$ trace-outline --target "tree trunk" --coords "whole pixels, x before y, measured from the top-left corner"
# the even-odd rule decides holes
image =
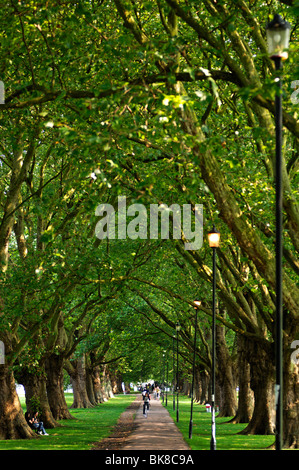
[[[196,366],[195,368],[194,389],[193,392],[194,397],[194,401],[197,403],[201,403],[202,391],[202,385],[200,373],[199,369]]]
[[[283,393],[284,397],[283,429],[283,447],[299,449],[299,399],[298,401],[299,393],[299,361],[291,362],[289,354],[284,353],[284,389]]]
[[[25,389],[26,403],[27,410],[32,414],[36,411],[40,412],[39,413],[40,420],[43,421],[44,427],[51,429],[62,425],[58,424],[53,417],[49,404],[47,395],[46,384],[46,379],[44,375],[35,373],[31,375],[27,370],[23,370],[20,374],[20,379],[18,375],[18,381],[23,384]]]
[[[121,385],[123,381],[122,376],[117,372],[113,371],[109,371],[110,380],[113,394],[123,393],[122,392],[122,385]]]
[[[201,394],[200,403],[202,404],[206,404],[208,401],[208,397],[209,393],[208,392],[209,376],[206,370],[200,373],[201,379]]]
[[[72,369],[70,373],[71,380],[72,384],[74,397],[74,401],[71,408],[92,408],[93,406],[89,399],[87,392],[86,385],[86,373],[85,369],[84,358],[82,357],[72,362]]]
[[[15,382],[13,374],[8,365],[2,364],[0,368],[0,439],[23,439],[36,437],[35,433],[30,429],[26,422],[15,387]]]
[[[188,380],[188,381],[185,380],[183,384],[183,389],[182,393],[185,395],[190,397],[191,395],[191,384],[193,383]]]
[[[114,396],[111,383],[109,377],[110,376],[106,376],[106,370],[104,367],[101,372],[100,366],[96,366],[93,370],[93,374],[94,393],[98,404],[106,401]]]
[[[86,373],[86,389],[88,398],[90,402],[93,406],[96,406],[97,405],[97,401],[94,388],[94,380],[92,372],[89,368],[87,368],[85,369]]]
[[[253,403],[254,399],[252,390],[250,388],[250,367],[245,355],[243,348],[243,339],[240,335],[237,340],[238,342],[238,382],[239,386],[238,403],[238,407],[236,415],[230,422],[235,424],[240,423],[249,423],[252,416],[253,410]]]
[[[47,391],[48,399],[51,411],[53,416],[55,420],[68,419],[75,419],[70,413],[67,407],[64,394],[63,381],[63,356],[53,354],[47,358],[46,363],[47,385]]]
[[[233,375],[233,365],[225,340],[225,328],[217,324],[216,329],[217,358],[217,381],[221,391],[221,401],[219,404],[219,400],[216,396],[216,400],[220,407],[220,412],[218,417],[230,417],[235,415],[237,409],[236,390],[236,386]]]
[[[100,375],[100,370],[99,366],[95,366],[92,373],[93,381],[93,386],[95,398],[97,403],[102,403],[105,401],[107,401],[104,397]]]
[[[270,386],[271,382],[269,381],[265,384],[260,381],[254,388],[255,403],[252,418],[248,426],[239,434],[250,434],[269,435],[274,433],[273,415],[272,411],[274,406],[273,391]]]
[[[251,377],[250,384],[254,394],[254,408],[252,418],[248,425],[240,434],[255,434],[268,435],[274,433],[274,405],[273,368],[270,353],[266,353],[259,344],[251,341],[246,341],[246,348],[247,352],[250,356],[249,360],[250,364]]]
[[[105,397],[108,401],[109,398],[113,398],[114,394],[113,393],[112,386],[110,380],[109,373],[106,366],[104,366],[102,373],[102,377],[101,379],[103,391]]]

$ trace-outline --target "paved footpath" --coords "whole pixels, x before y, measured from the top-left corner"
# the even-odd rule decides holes
[[[131,434],[122,450],[190,450],[189,446],[184,440],[182,435],[174,423],[169,413],[159,400],[151,398],[149,411],[146,419],[143,415],[143,404],[142,400],[136,414],[135,423],[137,425],[137,429]]]

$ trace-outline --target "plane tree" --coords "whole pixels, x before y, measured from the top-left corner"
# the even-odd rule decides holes
[[[69,193],[63,192],[65,203],[78,210],[82,193],[82,178],[92,174],[83,194],[86,202],[81,209],[94,213],[97,195],[92,189],[103,183],[105,201],[112,201],[121,193],[147,205],[153,201],[187,203],[204,202],[206,224],[215,221],[223,236],[223,250],[219,251],[219,268],[218,289],[230,319],[231,328],[246,339],[245,349],[250,357],[252,366],[259,367],[254,373],[257,395],[264,395],[259,378],[265,376],[270,384],[273,360],[275,273],[273,217],[270,213],[274,194],[274,94],[273,65],[267,56],[264,27],[265,19],[274,13],[267,4],[251,4],[242,0],[227,4],[205,1],[201,3],[170,0],[152,2],[106,1],[100,6],[83,1],[71,6],[62,5],[34,10],[19,4],[5,7],[3,11],[6,29],[0,33],[5,45],[1,69],[7,80],[7,100],[0,107],[7,138],[11,139],[14,158],[6,163],[9,181],[3,212],[0,252],[4,274],[8,272],[8,242],[11,235],[17,201],[28,176],[39,137],[45,128],[67,151]],[[298,446],[298,411],[296,407],[297,366],[290,361],[290,347],[298,332],[298,290],[296,286],[298,241],[298,208],[296,198],[298,124],[292,101],[284,100],[285,148],[283,166],[284,196],[284,249],[285,261],[284,284],[285,445]],[[201,253],[185,253],[178,242],[177,249],[205,280],[211,281],[211,271]],[[290,58],[283,69],[291,84],[295,77],[296,49],[291,45]],[[293,6],[277,2],[292,24],[296,23]],[[43,243],[55,240],[55,230],[44,227]],[[25,137],[25,152],[14,143],[20,141],[23,130]],[[9,333],[5,338],[8,354],[13,348]],[[60,228],[62,237],[70,218],[64,218]],[[11,132],[9,118],[16,124]],[[297,30],[294,26],[292,34],[296,40]],[[78,226],[86,219],[78,217]],[[22,121],[26,115],[26,126]]]

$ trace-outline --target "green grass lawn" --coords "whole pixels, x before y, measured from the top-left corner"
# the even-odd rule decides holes
[[[77,419],[61,421],[62,427],[48,430],[49,436],[41,436],[37,439],[25,440],[14,440],[0,441],[0,450],[89,450],[93,444],[109,436],[120,415],[130,404],[135,399],[136,394],[129,395],[117,395],[106,402],[92,409],[72,409],[71,414]],[[167,408],[173,420],[181,431],[186,441],[190,446],[192,450],[209,450],[211,433],[211,413],[207,413],[204,406],[194,404],[193,411],[193,431],[192,440],[189,439],[190,399],[182,395],[179,400],[179,423],[176,423],[176,411],[173,411],[172,396],[169,395]],[[246,436],[237,434],[247,426],[243,424],[227,424],[228,418],[216,418],[216,434],[217,450],[265,450],[274,443],[274,436]],[[72,394],[66,394],[67,404],[71,405],[73,401]],[[24,399],[20,400],[25,411]]]
[[[179,399],[179,423],[176,422],[176,411],[173,411],[173,407],[172,396],[169,396],[167,409],[175,423],[183,434],[185,440],[192,450],[210,450],[211,428],[211,413],[206,412],[205,406],[194,404],[193,409],[193,427],[192,438],[189,439],[190,406],[191,402],[190,398],[182,395]],[[265,450],[274,443],[274,436],[254,435],[238,435],[246,426],[246,424],[233,424],[227,423],[231,418],[218,418],[216,413],[216,446],[217,450]],[[165,407],[166,399],[163,403]]]
[[[3,450],[87,450],[91,448],[93,443],[97,442],[111,434],[113,427],[116,423],[120,415],[130,404],[135,399],[136,395],[131,394],[127,395],[117,395],[108,401],[90,409],[74,409],[70,410],[72,414],[77,420],[64,420],[60,422],[63,426],[58,428],[47,430],[49,436],[41,436],[37,439],[23,440],[12,440],[0,441],[0,451]],[[73,403],[73,398],[72,394],[65,394],[69,406]],[[26,411],[23,398],[20,402]]]

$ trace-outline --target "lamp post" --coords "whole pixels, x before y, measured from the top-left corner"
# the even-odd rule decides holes
[[[166,406],[167,408],[168,400],[167,390],[168,382],[168,351],[166,354]]]
[[[193,350],[193,371],[192,376],[191,397],[191,408],[190,412],[189,433],[189,439],[193,438],[192,437],[193,419],[193,395],[194,387],[195,367],[196,347],[196,343],[197,323],[197,318],[198,308],[201,304],[201,301],[195,299],[194,304],[196,305],[195,310],[196,310],[195,321],[194,343]]]
[[[175,411],[175,336],[173,336],[173,411]]]
[[[179,344],[178,337],[180,329],[180,325],[178,321],[176,324],[176,331],[177,349],[177,380],[176,384],[177,394],[177,408],[176,419],[178,423],[179,421]]]
[[[282,427],[283,419],[283,338],[282,334],[283,328],[282,291],[282,218],[283,195],[282,174],[282,82],[278,72],[282,67],[282,61],[287,59],[288,55],[287,51],[289,43],[290,33],[290,24],[286,21],[282,19],[280,15],[276,14],[271,22],[266,27],[269,57],[274,61],[277,76],[275,80],[278,86],[275,98],[276,155],[275,168],[276,196],[275,210],[276,216],[276,298],[275,341],[276,384],[275,388],[276,398],[276,435],[275,442],[276,450],[282,450],[282,441],[283,429]]]
[[[216,434],[215,411],[215,372],[216,350],[216,332],[215,323],[216,283],[216,248],[219,247],[220,238],[220,234],[213,224],[213,228],[208,234],[209,245],[213,250],[213,293],[212,316],[212,381],[211,402],[211,435],[210,450],[216,450]]]
[[[163,351],[163,374],[162,391],[162,403],[164,403],[164,399],[165,387],[165,351]]]

